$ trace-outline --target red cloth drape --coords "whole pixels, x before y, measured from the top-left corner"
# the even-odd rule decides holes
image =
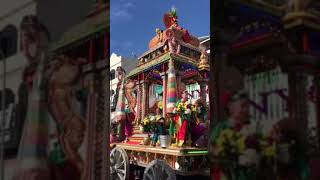
[[[186,120],[184,120],[181,127],[180,128],[178,134],[178,140],[185,140],[186,138],[186,136],[188,132],[188,121]]]
[[[221,180],[222,176],[223,173],[221,172],[223,172],[221,168],[217,167],[213,167],[211,171],[212,174],[211,175],[212,180]]]

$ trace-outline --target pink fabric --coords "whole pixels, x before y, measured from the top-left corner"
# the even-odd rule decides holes
[[[128,137],[132,136],[133,131],[133,127],[131,123],[132,122],[127,120],[125,126],[125,133],[126,137]]]
[[[133,128],[132,123],[135,119],[135,117],[134,113],[131,112],[125,115],[128,115],[126,116],[127,120],[126,118],[125,129],[125,135],[128,137],[132,136],[133,132]]]

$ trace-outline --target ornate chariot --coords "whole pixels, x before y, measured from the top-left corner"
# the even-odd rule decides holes
[[[208,56],[203,48],[201,48],[199,39],[189,34],[187,30],[178,25],[176,12],[174,9],[165,14],[163,19],[166,29],[164,30],[156,29],[156,36],[150,41],[148,50],[138,58],[138,66],[126,75],[120,67],[117,73],[121,75],[117,93],[118,99],[116,111],[114,113],[113,125],[114,132],[111,136],[112,146],[113,148],[110,155],[112,179],[119,179],[123,180],[129,178],[129,168],[133,165],[139,166],[145,168],[144,173],[134,172],[135,176],[146,180],[150,179],[176,179],[176,174],[185,176],[199,174],[203,174],[208,171],[207,160],[207,145],[201,147],[199,142],[202,138],[204,143],[207,117],[205,115],[207,110],[206,103],[207,92],[206,89],[208,78],[209,65]],[[200,97],[195,101],[191,99],[192,95],[186,91],[186,86],[191,84],[198,84]],[[190,110],[192,105],[194,111],[188,111],[189,115],[184,116],[179,105],[184,103]],[[192,128],[201,124],[203,128],[200,134],[195,137]],[[187,118],[190,114],[193,118]]]

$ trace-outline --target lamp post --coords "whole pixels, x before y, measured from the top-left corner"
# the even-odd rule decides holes
[[[6,58],[3,52],[2,47],[1,45],[0,48],[0,59],[3,58],[2,63],[3,61],[3,76],[2,74],[3,79],[3,83],[2,98],[1,97],[2,102],[1,106],[2,114],[2,119],[0,122],[0,180],[4,180],[4,148],[5,144],[4,131],[4,127],[6,115],[5,110],[6,106],[5,108],[6,92],[5,93],[6,85]]]

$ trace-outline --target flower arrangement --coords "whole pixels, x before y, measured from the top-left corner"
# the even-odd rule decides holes
[[[177,113],[181,115],[182,116],[188,115],[191,114],[191,113],[196,111],[196,108],[192,105],[187,102],[183,102],[181,101],[177,103],[175,108],[174,109],[174,113]]]
[[[237,133],[231,129],[226,129],[222,131],[217,140],[217,149],[216,153],[220,156],[223,157],[228,157],[230,155],[235,154],[238,152],[240,143],[239,144],[235,143],[241,138],[237,135]]]
[[[155,115],[149,114],[151,115],[147,115],[143,120],[140,125],[141,125],[142,129],[142,131],[146,133],[150,133],[155,129],[157,120],[162,116],[160,115]]]
[[[240,131],[235,128],[227,128],[222,130],[216,139],[213,151],[214,157],[213,156],[214,163],[218,165],[224,169],[231,176],[240,176],[240,174],[246,178],[256,177],[259,168],[263,167],[263,169],[273,167],[270,163],[276,156],[276,150],[275,141],[269,136],[265,136],[261,134],[257,133],[244,132],[243,129]]]
[[[152,128],[152,124],[151,121],[150,116],[146,116],[143,120],[142,122],[143,132],[147,132],[147,133],[151,132]]]
[[[256,176],[261,176],[266,175],[269,173],[275,173],[274,171],[275,163],[279,163],[289,165],[294,163],[294,158],[296,158],[291,150],[296,144],[295,138],[283,139],[280,140],[272,134],[264,135],[260,133],[244,133],[234,128],[226,128],[221,131],[215,141],[213,149],[213,162],[224,170],[229,176],[241,176],[238,174],[242,174],[246,179],[252,179],[259,178]]]

